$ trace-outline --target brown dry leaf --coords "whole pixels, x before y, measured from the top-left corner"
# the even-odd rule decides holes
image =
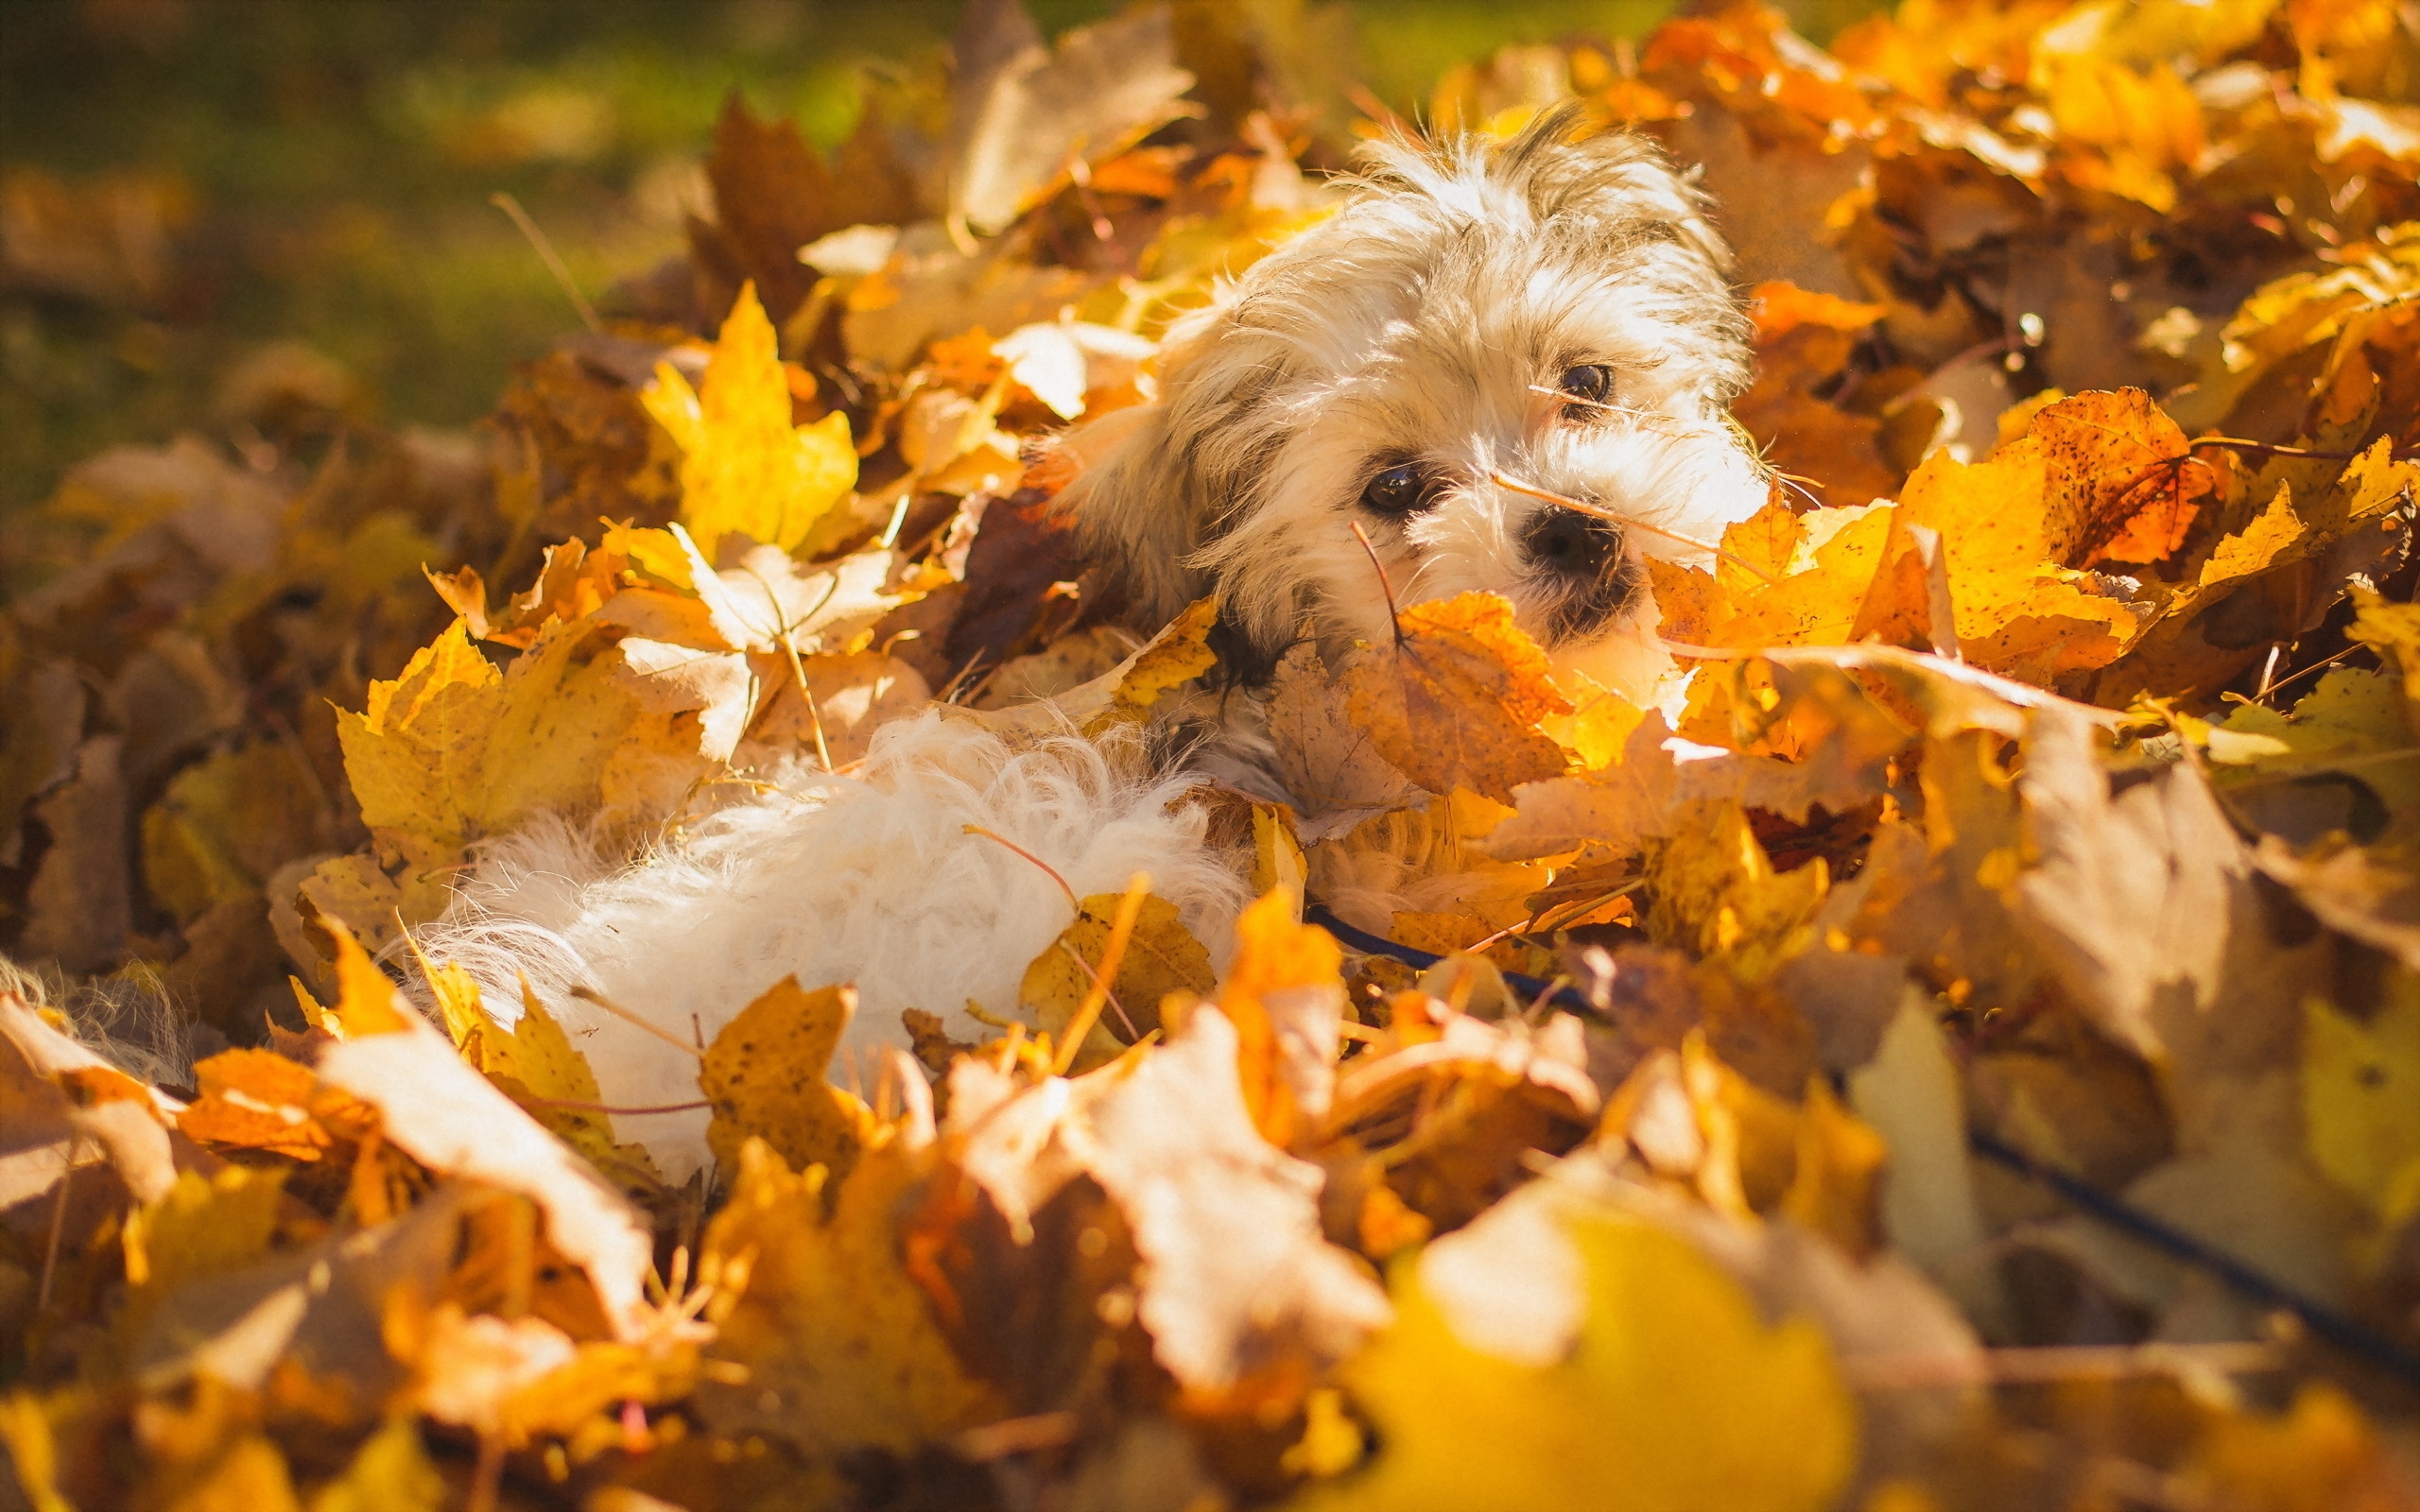
[[[835,1182],[844,1179],[876,1129],[872,1112],[860,1099],[826,1082],[833,1054],[856,1010],[856,992],[846,986],[803,991],[793,976],[770,988],[720,1030],[700,1062],[699,1083],[713,1110],[706,1140],[722,1169],[738,1169],[742,1144],[760,1139],[787,1165],[823,1167]]]
[[[715,196],[715,218],[710,222],[692,217],[687,228],[694,259],[715,284],[707,298],[714,311],[727,308],[743,284],[755,282],[774,323],[786,323],[813,289],[818,273],[800,260],[800,250],[831,232],[855,225],[897,223],[915,218],[920,212],[909,177],[894,159],[878,113],[869,111],[830,166],[806,144],[794,121],[759,121],[735,89],[724,101],[705,171]]]
[[[78,747],[74,776],[33,803],[29,810],[53,838],[26,893],[26,919],[16,948],[30,958],[54,960],[67,971],[97,971],[114,964],[123,953],[131,919],[131,893],[127,861],[128,797],[119,765],[121,741],[115,736],[95,736]]]
[[[1055,734],[1073,726],[1095,739],[1111,728],[1141,722],[1166,695],[1207,671],[1217,661],[1206,641],[1216,620],[1216,600],[1198,600],[1162,630],[1105,673],[1058,695],[999,709],[964,713],[995,731],[1011,736]]]
[[[2221,473],[2194,456],[2181,429],[2139,388],[2090,392],[2059,401],[2034,413],[2026,435],[2040,445],[2046,461],[2053,558],[2067,565],[2087,566],[2102,560],[2145,564],[2163,562],[2182,545],[2196,518],[2217,494]]]
[[[1544,653],[1513,623],[1513,606],[1498,594],[1472,593],[1406,610],[1399,618],[1399,639],[1392,644],[1361,648],[1339,679],[1350,715],[1387,761],[1422,788],[1442,795],[1461,787],[1511,803],[1515,786],[1559,775],[1568,764],[1562,748],[1537,729],[1541,719],[1572,713],[1572,704],[1549,680]]]
[[[801,661],[812,704],[800,694],[795,672],[785,665],[778,669],[776,688],[752,727],[750,740],[738,747],[732,760],[739,768],[761,767],[784,753],[814,752],[820,762],[826,753],[836,768],[844,768],[867,755],[877,728],[914,713],[931,700],[931,688],[916,668],[899,658],[870,650],[851,654],[807,656]]]
[[[924,1293],[904,1268],[892,1217],[932,1166],[928,1125],[921,1142],[910,1130],[867,1152],[831,1202],[821,1171],[792,1175],[765,1143],[751,1140],[741,1147],[732,1197],[708,1228],[704,1243],[708,1275],[718,1270],[740,1294],[721,1321],[712,1357],[745,1367],[745,1383],[703,1386],[696,1405],[704,1423],[720,1434],[764,1433],[824,1453],[869,1447],[904,1454],[967,1426],[1002,1417],[1005,1405],[955,1358]]]
[[[1290,649],[1275,669],[1269,713],[1270,734],[1287,791],[1314,816],[1327,812],[1391,808],[1411,798],[1416,789],[1380,754],[1370,732],[1349,718],[1315,646],[1305,644]]]

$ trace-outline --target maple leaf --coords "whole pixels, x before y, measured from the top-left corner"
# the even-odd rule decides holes
[[[2305,1001],[2305,1042],[2301,1079],[2302,1105],[2310,1153],[2316,1164],[2339,1184],[2361,1197],[2391,1228],[2420,1211],[2420,1115],[2412,1110],[2420,1106],[2420,982],[2408,972],[2398,975],[2382,1008],[2367,1022],[2353,1019],[2315,996]]]
[[[625,1198],[458,1055],[452,1042],[414,1010],[339,924],[332,927],[345,995],[326,1015],[346,1036],[323,1047],[315,1069],[321,1081],[353,1094],[381,1112],[385,1137],[434,1171],[485,1180],[530,1197],[547,1215],[549,1242],[583,1267],[614,1328],[634,1331],[643,1309],[641,1282],[650,1264],[647,1229]]]
[[[1218,1006],[1236,1035],[1238,1077],[1255,1126],[1273,1145],[1293,1145],[1305,1125],[1325,1117],[1333,1088],[1333,1049],[1344,998],[1340,950],[1326,931],[1297,921],[1293,898],[1274,890],[1249,907],[1237,921],[1237,948],[1218,993]]]
[[[2041,443],[2028,438],[1983,463],[1962,463],[1937,451],[1909,479],[1899,507],[1904,522],[1939,532],[1946,554],[1946,573],[1959,641],[1968,660],[1987,668],[2037,679],[2103,665],[2123,652],[2149,620],[2145,610],[2089,590],[2081,575],[2059,565],[2061,557],[2073,544],[2065,517],[2052,509],[2048,459]]]
[[[218,1146],[268,1150],[306,1163],[322,1159],[339,1137],[357,1140],[375,1127],[374,1113],[357,1099],[323,1087],[307,1067],[263,1049],[232,1049],[198,1063],[193,1072],[201,1095],[178,1116],[177,1126],[186,1137]]]
[[[821,519],[848,494],[857,480],[857,460],[845,414],[836,411],[806,426],[792,427],[790,392],[778,356],[774,328],[747,284],[724,323],[701,384],[696,390],[671,364],[660,364],[643,403],[683,452],[681,518],[711,562],[726,536],[735,533],[786,551],[804,541]]]
[[[1543,718],[1572,713],[1572,704],[1549,680],[1545,655],[1513,623],[1513,608],[1502,595],[1472,593],[1407,610],[1398,617],[1399,636],[1392,644],[1361,648],[1339,679],[1351,716],[1389,763],[1420,786],[1440,795],[1461,786],[1508,803],[1516,785],[1558,775],[1568,763],[1564,751],[1536,728]]]

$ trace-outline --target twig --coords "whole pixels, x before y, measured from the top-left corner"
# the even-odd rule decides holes
[[[468,1512],[495,1512],[499,1504],[500,1486],[505,1461],[505,1448],[502,1438],[495,1433],[481,1431],[478,1436],[478,1447],[467,1503]]]
[[[1079,201],[1089,220],[1089,228],[1098,242],[1109,243],[1115,238],[1115,228],[1093,193],[1090,166],[1080,151],[1071,155],[1067,168],[1068,177]]]
[[[636,1116],[678,1113],[703,1109],[713,1106],[709,1101],[701,1100],[674,1104],[648,1106],[623,1106],[579,1100],[538,1097],[532,1096],[526,1101],[540,1107],[622,1116]]]
[[[1547,906],[1519,923],[1503,927],[1465,949],[1469,954],[1477,954],[1508,937],[1538,933],[1552,927],[1558,928],[1570,919],[1579,917],[1644,886],[1647,878],[1640,877],[1632,879],[1600,895]],[[1551,927],[1547,923],[1550,918],[1556,921]]]
[[[1407,142],[1418,142],[1423,135],[1418,127],[1389,106],[1363,83],[1356,81],[1346,84],[1343,92],[1347,100],[1366,117],[1392,131]]]
[[[2287,686],[2311,674],[2327,668],[2359,651],[2370,649],[2364,643],[2355,643],[2308,666],[2297,670],[2267,686],[2261,696],[2263,699],[2273,696]]]
[[[1081,901],[1063,874],[1032,852],[984,826],[969,823],[962,826],[962,833],[977,835],[990,839],[1019,855],[1045,872],[1057,884],[1080,915],[1082,910]]]
[[[1651,524],[1616,511],[1510,477],[1499,471],[1490,472],[1491,481],[1502,488],[1568,508],[1575,512],[1673,541],[1714,555],[1717,558],[1732,563],[1770,586],[1779,583],[1780,579],[1716,544]]]
[[[604,328],[596,311],[580,291],[550,242],[511,194],[499,192],[490,196],[490,202],[508,215],[530,243],[592,335],[604,335]]]
[[[1130,1045],[1141,1040],[1141,1034],[1132,1018],[1098,971],[1076,951],[1062,939],[1057,946],[1085,975],[1089,983],[1100,988],[1107,999],[1109,1008],[1115,1013],[1127,1032]]]
[[[957,1435],[952,1446],[960,1458],[978,1464],[1035,1450],[1059,1446],[1073,1441],[1080,1425],[1076,1413],[1062,1410],[1009,1419],[967,1429]]]
[[[1357,520],[1348,523],[1352,531],[1368,557],[1380,582],[1383,596],[1390,612],[1390,622],[1398,649],[1404,644],[1406,638],[1400,624],[1400,610],[1387,571],[1363,525]]]
[[[1054,1075],[1065,1074],[1109,998],[1109,983],[1114,980],[1150,884],[1149,874],[1138,870],[1132,878],[1113,922],[1093,984],[1066,1027],[1052,1068]]]
[[[703,1052],[631,1010],[614,1003],[595,990],[583,986],[570,988],[571,996],[599,1008],[693,1057],[702,1058]]]
[[[37,1297],[36,1316],[47,1311],[52,1294],[60,1242],[67,1208],[70,1183],[76,1173],[76,1162],[82,1150],[82,1135],[78,1132],[68,1141],[65,1163],[61,1172],[44,1246],[43,1262]]]

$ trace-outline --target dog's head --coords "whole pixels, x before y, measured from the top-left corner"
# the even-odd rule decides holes
[[[1471,137],[1432,149],[1378,146],[1338,214],[1268,255],[1169,335],[1155,403],[1105,417],[1067,438],[1079,472],[1063,496],[1092,551],[1120,567],[1140,614],[1163,617],[1215,588],[1252,655],[1270,660],[1306,633],[1334,644],[1388,634],[1386,593],[1353,526],[1362,526],[1404,605],[1477,589],[1504,593],[1552,657],[1638,696],[1668,662],[1644,631],[1655,623],[1641,555],[1701,562],[1725,524],[1755,511],[1767,494],[1758,467],[1723,412],[1750,377],[1750,334],[1702,197],[1647,141],[1624,134],[1582,135],[1564,111],[1499,144]]]

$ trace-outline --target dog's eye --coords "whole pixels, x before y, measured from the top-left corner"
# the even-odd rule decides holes
[[[1600,365],[1590,364],[1575,366],[1564,370],[1558,381],[1558,387],[1562,392],[1575,399],[1590,404],[1600,404],[1606,400],[1612,389],[1612,375],[1610,368]]]
[[[1360,500],[1364,507],[1381,514],[1399,515],[1410,513],[1430,507],[1435,490],[1432,482],[1415,463],[1391,467],[1375,474],[1366,486]]]

